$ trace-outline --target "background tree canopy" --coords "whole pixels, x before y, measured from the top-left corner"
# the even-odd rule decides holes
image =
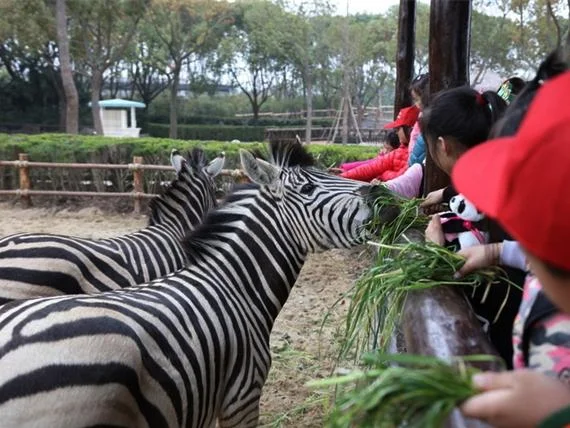
[[[80,125],[99,130],[87,102],[117,96],[144,101],[147,106],[142,122],[170,123],[170,137],[176,137],[177,123],[200,123],[204,115],[225,123],[237,113],[252,113],[247,123],[259,122],[260,113],[322,109],[338,109],[343,88],[343,69],[347,70],[351,97],[362,121],[366,107],[392,104],[394,91],[397,20],[397,6],[380,15],[338,16],[326,1],[308,0],[292,5],[283,0],[243,0],[234,2],[197,0],[66,0],[67,27],[73,79],[79,95]],[[66,113],[56,21],[56,0],[0,0],[0,126],[17,123],[37,123],[63,129]],[[569,21],[570,0],[475,0],[472,21],[471,61],[471,84],[480,84],[491,72],[503,78],[516,74],[527,77],[548,52],[570,40]],[[416,73],[427,71],[429,5],[418,1],[416,24]]]

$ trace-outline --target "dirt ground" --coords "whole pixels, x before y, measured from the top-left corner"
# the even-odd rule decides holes
[[[328,318],[321,330],[324,317],[332,306],[352,284],[369,262],[362,252],[363,248],[359,247],[349,250],[334,250],[311,256],[304,267],[293,291],[275,324],[271,340],[273,366],[263,392],[261,408],[261,427],[321,427],[323,415],[330,403],[329,398],[305,387],[307,381],[329,375],[335,366],[336,347],[338,342],[338,329],[341,325],[343,310],[348,302],[341,302]],[[47,232],[93,238],[101,238],[119,235],[140,229],[146,225],[147,217],[130,214],[112,214],[93,207],[80,209],[42,208],[21,209],[9,202],[0,202],[0,236],[20,232]]]

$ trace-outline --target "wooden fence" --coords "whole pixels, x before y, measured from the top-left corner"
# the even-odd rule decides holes
[[[19,172],[19,189],[0,189],[0,195],[12,195],[19,196],[23,206],[27,207],[31,206],[31,197],[35,195],[40,196],[64,196],[89,197],[132,198],[134,202],[134,213],[140,213],[142,199],[155,198],[157,194],[144,193],[143,182],[143,175],[145,170],[162,171],[174,171],[173,167],[169,165],[148,165],[143,163],[143,158],[139,156],[133,157],[133,162],[129,164],[62,163],[42,162],[30,162],[27,153],[19,153],[19,160],[11,161],[0,160],[0,166],[17,168]],[[50,190],[32,190],[32,184],[30,178],[30,168],[90,169],[115,170],[130,170],[133,174],[133,192],[105,192]],[[242,180],[246,177],[243,171],[238,169],[233,170],[223,169],[220,175],[231,177],[235,180]]]

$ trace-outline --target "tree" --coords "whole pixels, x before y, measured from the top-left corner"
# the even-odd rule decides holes
[[[66,4],[65,0],[56,0],[56,9],[57,35],[62,84],[65,95],[66,112],[65,121],[65,129],[67,133],[74,134],[78,134],[79,124],[79,102],[77,89],[74,82],[69,49],[69,42],[67,28],[67,21]]]
[[[100,111],[99,100],[103,84],[104,74],[109,68],[123,57],[136,31],[137,25],[147,6],[149,0],[92,0],[87,2],[80,0],[70,0],[68,4],[70,17],[74,22],[72,41],[76,59],[80,59],[89,71],[91,86],[91,105],[94,128],[97,134],[103,133]]]
[[[153,25],[157,36],[161,41],[168,55],[170,79],[170,121],[169,138],[177,138],[177,98],[181,72],[185,63],[194,56],[196,57],[217,48],[222,36],[233,20],[228,5],[223,1],[212,2],[205,0],[154,0],[149,12],[149,19]]]
[[[265,0],[255,0],[238,4],[237,12],[238,16],[232,30],[222,42],[219,51],[219,63],[231,76],[233,81],[247,97],[251,105],[254,120],[258,119],[261,106],[267,101],[274,82],[277,71],[281,68],[280,55],[280,46],[285,35],[280,32],[279,21],[285,19],[282,7]]]

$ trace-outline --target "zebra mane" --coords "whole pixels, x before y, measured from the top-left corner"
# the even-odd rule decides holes
[[[315,161],[313,157],[305,148],[302,144],[297,141],[272,141],[269,145],[269,162],[280,167],[292,167],[297,166],[302,167],[315,166]]]
[[[188,153],[187,159],[190,167],[194,169],[199,171],[199,170],[207,165],[207,160],[204,152],[201,148],[194,147]]]
[[[174,193],[179,192],[186,193],[185,189],[190,178],[191,173],[189,172],[187,168],[183,168],[181,172],[177,174],[177,177],[156,197],[152,199],[149,203],[150,214],[149,219],[149,225],[154,225],[154,220],[163,206],[167,206],[167,201],[171,198]],[[203,150],[199,148],[193,148],[187,155],[185,159],[187,162],[190,170],[197,172],[207,165],[207,160]]]
[[[243,202],[250,200],[255,193],[260,189],[260,184],[252,183],[235,185],[232,190],[221,202],[218,208],[210,211],[206,216],[203,222],[192,231],[187,234],[182,240],[182,246],[188,258],[193,259],[198,255],[203,247],[203,243],[213,234],[224,231],[226,223],[235,219],[241,218],[241,214],[236,212],[236,208]]]

